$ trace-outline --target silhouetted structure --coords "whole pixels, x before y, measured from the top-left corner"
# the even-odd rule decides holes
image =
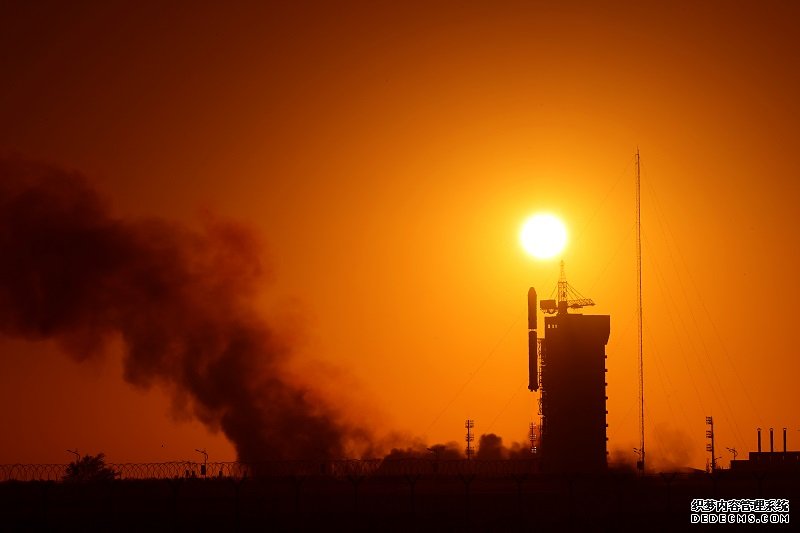
[[[465,421],[466,435],[465,439],[466,441],[466,446],[465,451],[467,459],[471,459],[473,455],[474,451],[472,444],[474,440],[474,434],[473,430],[474,426],[474,420],[468,419]]]
[[[713,417],[709,416],[706,419],[706,424],[710,427],[706,432],[706,437],[709,441],[706,446],[706,451],[710,452],[710,468],[712,472],[716,471],[717,467],[717,458],[715,455],[715,437],[714,430]]]
[[[787,471],[800,472],[800,451],[787,451],[787,428],[783,428],[783,451],[779,452],[774,450],[774,441],[773,428],[770,428],[770,448],[769,452],[762,451],[761,440],[761,428],[758,428],[758,447],[756,452],[749,452],[749,457],[745,460],[735,460],[731,461],[731,469],[741,471]]]
[[[557,300],[542,300],[540,309],[555,316],[545,316],[544,324],[545,336],[540,339],[536,339],[536,293],[532,288],[529,292],[530,391],[541,387],[541,452],[543,469],[552,472],[599,472],[607,468],[605,348],[610,332],[610,315],[569,314],[568,310],[595,304],[590,299],[582,297],[566,283],[562,261]]]

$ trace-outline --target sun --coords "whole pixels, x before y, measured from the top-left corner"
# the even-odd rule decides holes
[[[561,220],[552,215],[543,213],[534,215],[525,221],[520,232],[520,242],[528,254],[540,259],[547,259],[558,255],[565,247],[567,239],[567,230]]]

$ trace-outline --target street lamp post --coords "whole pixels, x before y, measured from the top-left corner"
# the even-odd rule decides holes
[[[208,454],[205,449],[195,449],[195,451],[204,455],[204,462],[201,466],[201,476],[206,476],[207,470],[207,466]]]

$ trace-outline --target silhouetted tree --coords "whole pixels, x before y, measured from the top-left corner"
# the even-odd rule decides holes
[[[111,480],[115,478],[117,474],[113,469],[105,465],[105,457],[103,453],[100,453],[95,456],[87,455],[69,464],[63,479],[66,481],[92,481]]]

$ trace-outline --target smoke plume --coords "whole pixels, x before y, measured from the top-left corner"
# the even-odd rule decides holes
[[[31,340],[54,339],[71,357],[82,359],[101,354],[108,339],[117,336],[123,340],[125,380],[140,387],[163,385],[202,422],[213,428],[220,428],[234,445],[240,460],[291,459],[328,459],[345,457],[352,439],[364,439],[366,434],[338,420],[336,412],[313,396],[312,392],[288,379],[281,369],[292,351],[253,309],[253,296],[264,275],[257,238],[243,226],[210,218],[199,231],[160,219],[127,219],[116,216],[81,175],[38,163],[0,158],[0,334]]]
[[[480,435],[480,437],[475,458],[479,460],[527,459],[532,457],[530,449],[530,445],[522,442],[512,442],[510,446],[505,446],[501,437],[493,433],[489,433]]]
[[[390,452],[384,457],[385,460],[402,459],[424,459],[447,460],[457,460],[465,458],[463,450],[458,443],[452,441],[444,444],[434,444],[429,446],[421,442],[416,442],[404,448],[392,448]]]
[[[654,431],[656,436],[655,443],[655,453],[648,452],[648,464],[657,471],[674,471],[687,469],[691,463],[693,443],[689,434],[681,428],[662,423],[655,426]]]
[[[390,452],[384,459],[423,459],[454,460],[466,458],[464,447],[455,442],[449,442],[445,444],[435,444],[430,446],[418,441],[405,448],[392,448]],[[474,459],[482,460],[531,459],[532,455],[530,449],[530,445],[522,442],[514,442],[509,446],[505,446],[501,437],[493,433],[480,435]]]

